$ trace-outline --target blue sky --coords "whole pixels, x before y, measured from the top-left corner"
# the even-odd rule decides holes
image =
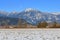
[[[60,0],[0,0],[0,10],[9,11],[7,12],[14,11],[20,11],[25,9],[26,8],[33,8],[37,9],[41,11],[48,12],[60,12]]]

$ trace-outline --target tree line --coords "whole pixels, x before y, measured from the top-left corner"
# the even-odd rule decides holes
[[[55,22],[52,24],[51,22],[51,25],[45,21],[41,21],[43,22],[39,22],[36,27],[39,28],[60,28],[60,23],[59,26],[57,22]],[[4,24],[4,28],[11,28],[11,27],[14,28],[27,28],[27,22],[24,22],[22,25],[22,20],[20,19],[19,18],[17,26],[12,26],[10,27],[8,23],[7,21],[4,21],[3,26]]]

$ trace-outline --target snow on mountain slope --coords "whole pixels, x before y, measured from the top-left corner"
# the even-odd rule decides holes
[[[51,14],[57,15],[60,15],[60,12],[55,12]]]
[[[56,17],[56,15],[49,13],[45,13],[38,10],[33,9],[29,8],[17,14],[17,17],[24,18],[22,19],[28,20],[26,21],[32,24],[37,24],[38,22],[45,21],[49,23],[49,22],[53,22],[56,21],[55,15]]]
[[[8,12],[2,11],[0,11],[0,16],[7,16],[8,14]]]
[[[60,13],[59,12],[56,12],[56,13],[41,12],[41,11],[35,9],[32,9],[32,8],[28,8],[20,12],[16,12],[15,11],[10,13],[5,13],[5,12],[2,13],[0,12],[0,14],[2,14],[8,17],[13,17],[13,18],[21,18],[27,21],[28,23],[31,23],[31,24],[38,24],[39,22],[41,22],[41,21],[46,21],[47,22],[50,23],[50,22],[55,22],[56,21],[56,22],[60,22]],[[5,13],[5,14],[4,14]],[[5,14],[6,14],[6,15]],[[8,15],[8,16],[7,15]]]

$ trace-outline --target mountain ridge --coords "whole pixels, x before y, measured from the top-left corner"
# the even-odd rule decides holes
[[[60,23],[60,13],[56,12],[57,13],[51,13],[45,12],[47,13],[43,12],[42,12],[38,10],[30,8],[29,8],[27,9],[26,9],[20,12],[16,12],[6,13],[4,16],[4,12],[2,13],[0,13],[0,16],[12,17],[13,18],[21,18],[27,21],[28,23],[36,25],[37,24],[42,21],[46,21],[48,23],[57,21],[55,22]],[[1,14],[2,14],[3,15],[1,15]]]

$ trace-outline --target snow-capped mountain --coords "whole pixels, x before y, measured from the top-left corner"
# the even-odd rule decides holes
[[[60,20],[58,16],[52,13],[49,13],[45,12],[47,13],[43,12],[42,12],[38,10],[29,8],[27,9],[26,9],[16,15],[17,18],[22,18],[26,20],[28,22],[32,24],[37,24],[42,21],[44,21],[48,22],[48,23],[57,21],[58,22],[60,21]],[[58,21],[57,19],[59,19]]]
[[[33,24],[37,24],[42,21],[45,21],[49,23],[56,22],[60,23],[60,13],[56,12],[57,13],[54,13],[42,12],[38,10],[30,8],[28,8],[20,12],[16,12],[6,13],[6,15],[5,16],[15,18],[20,18],[26,20],[28,23]],[[4,17],[4,14],[5,13],[0,13],[1,14],[3,14]],[[9,16],[7,16],[7,15],[8,15]]]

